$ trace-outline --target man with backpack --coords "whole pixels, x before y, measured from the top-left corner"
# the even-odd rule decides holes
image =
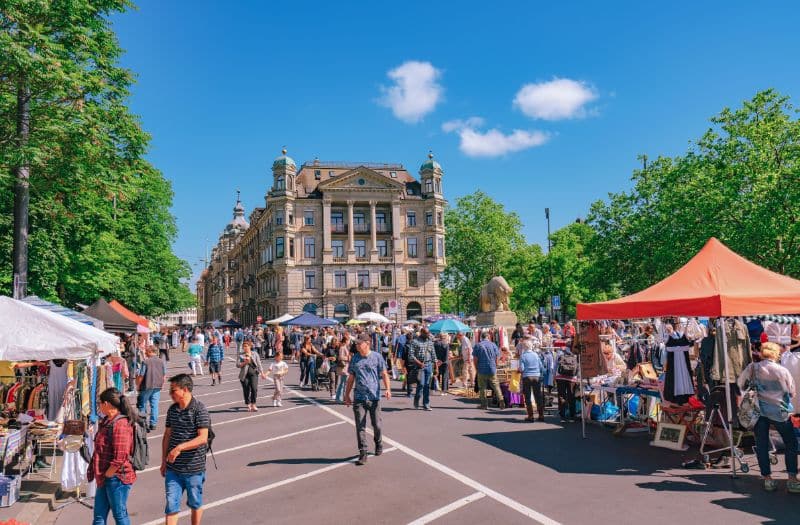
[[[169,408],[166,421],[166,427],[162,441],[162,460],[160,471],[165,480],[166,500],[165,512],[167,525],[177,525],[183,492],[187,492],[187,503],[191,511],[191,524],[197,525],[202,521],[202,499],[206,465],[206,453],[210,448],[213,435],[209,413],[205,406],[192,395],[193,382],[189,374],[179,374],[170,378],[170,396],[174,402]]]

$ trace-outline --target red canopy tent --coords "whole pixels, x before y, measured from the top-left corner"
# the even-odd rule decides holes
[[[577,305],[577,319],[582,320],[613,319],[629,319],[664,316],[706,316],[713,317],[764,314],[791,314],[800,312],[800,281],[765,269],[738,255],[715,238],[711,238],[702,249],[685,265],[670,276],[650,287],[633,295],[610,301]]]

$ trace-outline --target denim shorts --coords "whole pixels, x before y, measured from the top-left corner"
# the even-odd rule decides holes
[[[205,479],[205,472],[189,474],[181,474],[167,468],[165,477],[166,499],[166,504],[165,515],[174,514],[180,512],[181,501],[184,490],[187,494],[187,504],[190,509],[198,509],[202,507],[202,502],[203,486]]]
[[[209,373],[220,373],[222,363],[218,361],[209,361],[208,365],[209,367]]]

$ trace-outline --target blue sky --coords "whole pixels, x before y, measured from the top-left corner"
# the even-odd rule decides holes
[[[248,212],[263,203],[271,178],[270,165],[285,144],[295,161],[326,160],[401,162],[415,174],[430,148],[445,170],[444,191],[450,202],[479,188],[521,216],[529,242],[546,243],[545,207],[550,207],[553,231],[585,215],[591,202],[628,187],[638,154],[679,155],[709,127],[708,118],[727,106],[736,106],[762,89],[774,87],[800,104],[798,6],[791,2],[600,3],[486,2],[307,2],[138,0],[138,10],[113,18],[124,50],[123,64],[138,74],[130,104],[153,139],[149,158],[173,184],[179,233],[174,250],[199,270],[207,239],[211,246],[231,216],[237,187]]]

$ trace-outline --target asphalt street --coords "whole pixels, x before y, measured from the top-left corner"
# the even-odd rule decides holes
[[[355,466],[357,452],[352,410],[329,400],[327,392],[311,392],[298,388],[298,365],[291,365],[282,407],[271,407],[272,383],[261,380],[258,413],[246,412],[233,361],[227,360],[223,369],[223,384],[212,387],[208,376],[196,378],[195,395],[209,408],[216,436],[214,446],[218,470],[208,459],[204,523],[276,524],[343,523],[395,524],[424,523],[450,524],[483,523],[509,524],[537,522],[573,524],[594,523],[703,524],[798,523],[800,496],[787,494],[782,486],[778,493],[764,494],[757,476],[754,457],[748,456],[754,471],[733,481],[724,470],[690,471],[679,466],[692,452],[676,452],[650,447],[646,435],[614,437],[608,429],[589,425],[586,439],[582,439],[579,424],[561,424],[557,416],[549,414],[545,423],[525,423],[523,409],[480,411],[476,401],[452,396],[432,397],[433,412],[417,411],[394,382],[394,396],[383,408],[385,454],[380,457],[370,457],[367,466]],[[150,434],[151,451],[150,468],[140,473],[128,501],[133,524],[163,523],[164,483],[158,470],[164,418],[160,417],[157,429]],[[66,525],[91,522],[91,510],[74,504],[62,510],[55,523]],[[188,371],[185,355],[174,351],[169,373]],[[160,406],[163,416],[170,402],[164,389]],[[778,478],[786,479],[779,465]]]

